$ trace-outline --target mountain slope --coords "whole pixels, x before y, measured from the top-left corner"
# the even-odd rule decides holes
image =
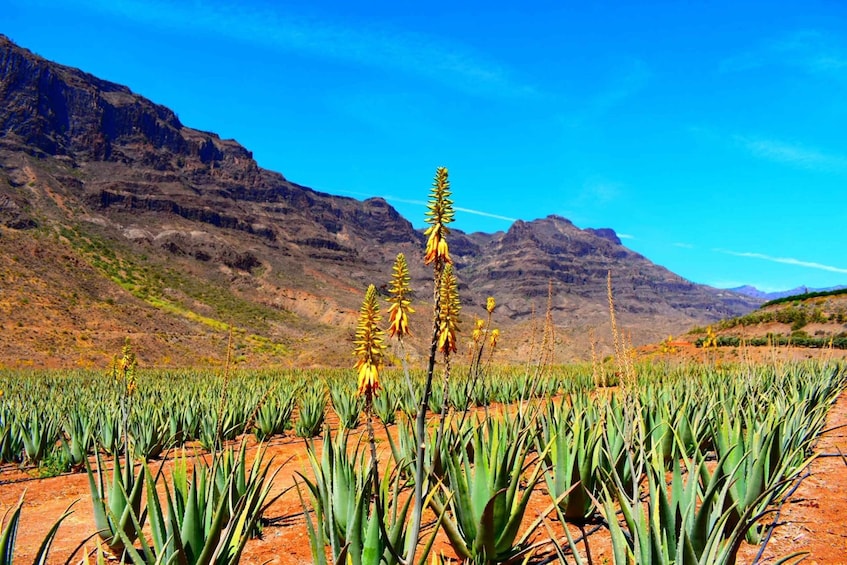
[[[45,307],[68,308],[63,292],[86,297],[87,306],[70,317],[27,325],[7,337],[10,347],[0,352],[0,363],[16,364],[15,347],[36,365],[43,352],[57,349],[41,330],[54,324],[73,335],[89,328],[90,351],[63,357],[61,363],[101,363],[129,333],[148,363],[207,363],[223,357],[220,338],[229,322],[240,329],[236,340],[245,363],[348,364],[349,339],[365,285],[387,283],[395,253],[406,252],[418,294],[423,300],[432,293],[428,272],[420,263],[423,235],[382,199],[356,200],[317,192],[259,167],[249,151],[234,141],[184,126],[172,111],[136,95],[127,88],[45,60],[0,36],[0,233],[0,252],[11,261],[7,280],[38,280],[38,291],[4,283],[6,309],[0,312],[2,326],[16,326],[22,312],[13,306],[34,291]],[[501,304],[496,322],[515,337],[504,341],[503,356],[519,359],[533,313],[544,309],[549,282],[555,319],[566,336],[561,350],[564,357],[585,351],[585,329],[607,324],[606,272],[612,270],[620,318],[635,342],[650,341],[688,326],[748,312],[756,300],[690,283],[623,247],[612,230],[580,230],[564,218],[550,217],[532,222],[516,222],[505,234],[453,233],[450,243],[460,277],[466,316],[478,313],[489,293]],[[171,346],[176,336],[201,336],[180,349]],[[420,308],[416,324],[428,325],[427,308]],[[26,251],[34,246],[47,252],[46,260]],[[425,349],[420,340],[411,344],[413,351]],[[105,318],[111,320],[108,334],[102,329]]]
[[[749,285],[745,285],[739,287],[728,289],[734,292],[740,294],[756,299],[767,301],[815,292],[822,292],[839,290],[847,287],[839,286],[824,288],[811,288],[804,286],[782,291],[770,292],[766,292]]]

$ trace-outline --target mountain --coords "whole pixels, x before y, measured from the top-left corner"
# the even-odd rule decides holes
[[[746,285],[729,289],[727,289],[733,292],[756,299],[764,301],[768,301],[791,296],[796,296],[816,292],[825,292],[838,290],[847,288],[847,286],[838,286],[823,288],[813,288],[805,286],[797,287],[789,290],[770,292],[762,291],[751,285]]]
[[[173,111],[135,94],[125,87],[43,59],[0,36],[0,282],[0,325],[9,331],[0,333],[0,363],[10,365],[102,365],[128,335],[147,364],[217,364],[224,357],[229,323],[236,328],[236,362],[293,365],[350,364],[350,341],[360,300],[369,282],[385,289],[396,253],[406,253],[421,303],[413,323],[420,328],[410,345],[413,356],[424,349],[430,315],[423,302],[431,293],[430,273],[421,263],[424,235],[381,198],[360,201],[315,191],[258,166],[250,152],[236,142],[184,126]],[[508,231],[491,234],[452,232],[450,243],[461,285],[467,329],[474,314],[481,315],[486,296],[495,295],[499,305],[494,321],[503,331],[501,358],[525,361],[547,304],[548,285],[552,290],[551,309],[559,331],[559,358],[585,354],[588,329],[596,328],[603,352],[609,350],[606,274],[611,269],[620,324],[636,343],[648,342],[697,324],[745,313],[760,302],[740,294],[693,284],[624,247],[612,229],[579,229],[565,218],[551,216],[530,222],[517,221]]]

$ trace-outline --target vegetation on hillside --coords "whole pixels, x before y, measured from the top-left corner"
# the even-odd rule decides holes
[[[765,304],[755,311],[745,315],[723,320],[707,328],[694,328],[688,333],[701,336],[695,342],[698,347],[709,345],[714,346],[789,346],[798,347],[847,349],[847,289],[823,292],[811,293],[778,299]],[[772,324],[782,324],[789,327],[783,332],[775,330]],[[811,324],[817,325],[813,333],[805,329]],[[757,336],[755,332],[757,327],[765,328]],[[746,328],[747,332],[740,332]]]
[[[818,291],[778,298],[762,304],[762,308],[784,303],[806,300],[813,298],[817,298],[835,296],[843,296],[847,295],[847,288],[842,289],[838,289],[827,291]]]

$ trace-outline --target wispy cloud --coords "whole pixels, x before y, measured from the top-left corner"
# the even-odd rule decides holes
[[[335,20],[323,15],[319,16],[294,12],[282,3],[267,3],[263,9],[227,0],[196,2],[169,2],[162,0],[76,0],[76,5],[103,13],[108,13],[133,21],[173,30],[194,30],[312,56],[417,76],[470,93],[502,97],[535,96],[535,88],[516,79],[512,70],[460,43],[448,38],[399,29],[385,23]]]
[[[426,207],[428,203],[426,201],[402,198],[389,195],[375,195],[352,191],[336,191],[348,195],[369,198],[377,196],[384,199],[390,203],[394,202],[414,205],[422,207]],[[518,221],[518,219],[485,211],[461,207],[454,207],[455,211],[479,216],[494,219],[505,221],[512,223]]]
[[[626,239],[631,240],[636,239],[634,235],[622,233],[617,233],[617,236],[621,239]]]
[[[679,242],[675,242],[674,244],[673,242],[673,246],[686,249],[694,249],[695,246],[691,244]]]
[[[607,114],[625,101],[643,90],[649,83],[652,76],[652,72],[647,64],[641,59],[630,59],[621,63],[619,67],[612,70],[612,75],[607,84],[602,87],[597,91],[585,97],[580,106],[578,102],[575,108],[569,108],[568,115],[561,118],[567,127],[577,129],[589,124]]]
[[[511,222],[517,221],[517,219],[506,216],[500,215],[478,210],[470,209],[462,207],[454,207],[455,210],[458,211],[475,215]]]
[[[779,38],[764,42],[757,47],[724,60],[719,67],[722,72],[742,72],[773,65],[793,67],[812,74],[824,75],[847,78],[847,48],[841,38],[820,30],[805,29],[797,31]]]
[[[821,270],[841,274],[847,274],[847,268],[838,267],[814,262],[806,261],[794,258],[775,257],[770,255],[752,252],[739,252],[717,248],[712,251],[738,257],[758,259],[783,264],[797,266],[805,268]]]
[[[518,219],[502,215],[479,210],[462,207],[454,207],[455,211],[510,222],[514,222]],[[423,207],[427,207],[427,202],[419,200],[399,198],[394,196],[386,195],[387,196],[381,196],[390,202],[397,202],[416,205]]]
[[[584,204],[601,205],[618,200],[622,196],[624,184],[602,177],[596,176],[588,179],[584,182],[579,193],[578,201]]]
[[[847,155],[842,155],[824,152],[812,147],[801,144],[785,142],[775,139],[740,136],[735,136],[734,140],[753,155],[760,158],[809,170],[825,172],[840,172],[847,171]]]
[[[607,88],[596,95],[592,102],[595,111],[603,113],[644,89],[653,75],[646,63],[639,59],[632,59],[626,63],[615,79]]]

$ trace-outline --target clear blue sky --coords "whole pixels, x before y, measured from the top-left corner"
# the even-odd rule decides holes
[[[766,290],[847,284],[847,4],[841,1],[579,2],[572,1],[476,2],[280,2],[96,0],[63,1],[4,0],[0,31],[38,54],[122,84],[176,111],[184,124],[235,139],[253,151],[259,164],[315,189],[360,198],[383,195],[417,226],[422,226],[424,201],[436,166],[448,166],[458,209],[456,227],[469,231],[505,231],[513,218],[529,220],[552,214],[565,216],[581,227],[614,227],[628,247],[696,282],[720,286],[751,284]]]

